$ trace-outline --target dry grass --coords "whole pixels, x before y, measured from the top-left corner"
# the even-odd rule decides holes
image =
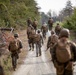
[[[27,50],[28,52],[27,47],[28,47],[27,40],[26,30],[21,30],[23,31],[18,31],[19,35],[20,40],[21,39],[23,46],[23,47],[20,54],[19,53],[20,58],[18,59],[18,63],[17,68],[18,70],[18,68],[23,62],[23,61],[25,58],[27,54]],[[4,69],[5,75],[11,75],[12,71],[13,72],[11,58],[10,53],[8,51],[7,55],[3,55],[1,58],[1,65],[2,65]]]

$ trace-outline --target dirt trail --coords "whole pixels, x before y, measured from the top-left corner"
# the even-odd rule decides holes
[[[23,62],[23,61],[26,57],[28,50],[28,41],[27,43],[28,38],[27,40],[26,30],[23,30],[18,32],[19,33],[19,37],[22,42],[23,47],[20,54],[18,55],[20,56],[18,60],[18,68],[20,64],[21,65]]]

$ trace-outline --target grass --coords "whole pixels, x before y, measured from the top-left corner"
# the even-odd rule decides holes
[[[1,64],[4,70],[5,75],[11,75],[11,70],[12,66],[11,63],[11,59],[10,55],[5,55],[1,57]]]

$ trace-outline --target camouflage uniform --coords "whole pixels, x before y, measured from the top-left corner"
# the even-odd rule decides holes
[[[22,47],[22,43],[20,39],[18,37],[20,36],[18,34],[14,34],[14,39],[17,40],[18,44],[19,49],[18,47],[18,49],[14,51],[13,50],[12,52],[10,48],[10,42],[8,48],[11,53],[11,57],[16,56],[18,59],[19,57],[19,53],[20,53],[23,46]]]
[[[41,44],[43,44],[43,39],[41,33],[40,35],[40,31],[38,31],[38,35],[37,33],[35,38],[36,50],[36,57],[38,57],[38,53],[40,57],[41,55]]]
[[[53,24],[53,19],[51,18],[49,18],[48,22],[49,30],[52,30]]]
[[[30,25],[27,29],[27,33],[28,41],[30,49],[28,50],[31,50],[31,46],[32,47],[34,51],[34,37],[36,33],[35,32],[34,28]]]
[[[62,28],[61,27],[58,22],[56,28],[55,26],[55,31],[58,36]]]
[[[32,25],[34,28],[36,32],[38,24],[37,20],[34,20],[34,21]]]
[[[30,25],[32,25],[32,21],[31,18],[28,18],[27,23],[28,27]]]
[[[48,38],[48,42],[47,42],[47,51],[50,48],[50,54],[52,55],[53,48],[54,46],[57,42],[58,41],[58,36],[54,33],[54,31],[51,31],[51,36],[49,36],[49,38]],[[53,37],[53,38],[52,37]],[[53,39],[53,40],[52,39]]]
[[[42,24],[41,30],[44,38],[46,38],[46,33],[48,30],[47,26],[43,25]]]
[[[73,62],[75,62],[76,60],[76,45],[74,43],[70,42],[69,41],[70,46],[69,44],[70,48],[71,56],[72,56],[70,60],[66,62],[62,63],[57,59],[56,50],[58,46],[58,42],[54,47],[53,50],[53,54],[52,54],[54,66],[55,66],[57,75],[73,75]],[[66,29],[62,29],[60,33],[60,38],[59,36],[60,39],[58,40],[62,40],[62,42],[68,41],[69,33],[70,32]],[[65,57],[66,59],[66,56]]]

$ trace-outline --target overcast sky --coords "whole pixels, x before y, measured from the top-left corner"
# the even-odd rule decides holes
[[[66,3],[68,0],[36,0],[38,4],[39,7],[41,7],[40,11],[47,13],[50,9],[53,11],[57,12],[58,13],[61,9],[65,7]],[[71,1],[73,6],[76,6],[76,0],[69,0]]]

